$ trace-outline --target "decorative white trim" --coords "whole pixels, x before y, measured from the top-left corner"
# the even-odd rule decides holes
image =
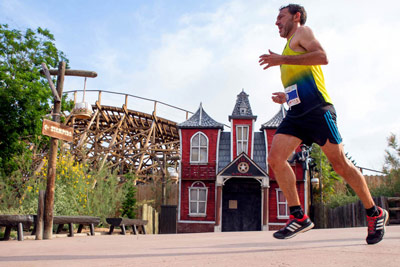
[[[230,161],[232,162],[234,157],[233,156],[233,144],[234,146],[233,139],[233,135],[235,130],[233,126],[233,120],[231,120],[231,132],[230,136],[231,142],[230,148],[231,146],[231,154],[230,152],[231,156]]]
[[[197,164],[208,164],[208,160],[209,146],[209,140],[207,135],[201,131],[199,131],[192,135],[192,136],[190,140],[190,163]],[[200,159],[201,149],[200,151],[201,145],[201,140],[199,136],[199,161],[193,161],[192,158],[192,142],[193,138],[197,136],[199,133],[200,137],[202,134],[206,139],[207,143],[206,148],[206,160],[205,162],[201,162]],[[181,147],[182,149],[182,146]]]
[[[269,182],[269,178],[267,177],[263,177],[262,180],[262,187],[265,188],[269,188],[270,186]]]
[[[254,130],[255,121],[253,118],[252,123],[252,138],[251,153],[251,158],[254,159],[254,135],[255,131]]]
[[[197,224],[195,223],[200,224],[215,224],[215,221],[196,221],[182,220],[178,220],[178,223],[184,223]]]
[[[303,175],[305,175],[303,184],[304,188],[304,213],[308,215],[308,197],[307,190],[308,192],[309,183],[307,181],[307,171],[305,170],[303,170]]]
[[[219,145],[220,141],[221,129],[218,129],[217,141],[216,148],[216,166],[215,171],[217,175],[218,172],[219,156]]]
[[[260,224],[261,226],[261,230],[263,229],[263,225],[264,211],[264,190],[261,190],[261,220]],[[262,187],[262,182],[261,184],[261,189]]]
[[[216,187],[219,186],[223,186],[224,182],[224,178],[226,177],[221,176],[217,176],[216,183]]]
[[[266,225],[262,225],[262,231],[269,231],[269,229],[268,224]]]
[[[222,230],[221,225],[217,225],[219,226],[214,226],[214,232],[222,232]]]
[[[179,168],[178,181],[179,185],[178,192],[179,193],[178,200],[178,221],[180,220],[181,216],[181,198],[182,176],[182,164],[181,166],[182,158],[182,149],[180,149],[179,153],[180,155]],[[179,129],[180,143],[180,148],[183,148],[182,147],[182,134],[181,129]]]
[[[267,131],[266,129],[262,130],[264,131],[265,144],[266,144],[265,148],[266,156],[266,172],[269,176],[269,172],[268,157],[268,138]]]

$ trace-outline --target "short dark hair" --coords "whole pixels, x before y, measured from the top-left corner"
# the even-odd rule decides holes
[[[286,6],[282,6],[279,10],[280,11],[286,8],[288,8],[289,13],[293,15],[295,15],[298,11],[300,14],[300,24],[303,25],[304,25],[307,19],[307,14],[303,6],[296,4],[290,4]]]

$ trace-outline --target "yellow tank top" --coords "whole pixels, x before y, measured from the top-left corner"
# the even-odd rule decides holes
[[[327,104],[332,104],[331,99],[325,87],[324,76],[320,65],[281,65],[281,79],[286,92],[287,102],[289,106],[291,115],[300,116],[317,107]],[[297,52],[292,50],[289,45],[294,35],[292,35],[289,39],[283,51],[282,55],[299,55],[307,52]]]

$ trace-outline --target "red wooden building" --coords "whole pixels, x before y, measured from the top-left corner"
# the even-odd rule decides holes
[[[267,159],[274,133],[287,112],[282,106],[277,114],[270,120],[262,125],[260,131],[255,131],[255,122],[258,117],[253,115],[247,94],[243,90],[237,97],[236,103],[233,111],[229,118],[231,125],[230,131],[224,131],[224,125],[215,121],[206,113],[201,105],[195,114],[186,121],[178,125],[181,143],[181,157],[179,178],[178,233],[234,231],[250,231],[279,229],[284,225],[289,217],[287,203],[275,179],[272,171],[268,166]],[[309,179],[303,159],[291,163],[297,178],[297,187],[303,208],[308,212],[309,204]],[[294,153],[301,153],[299,148]]]

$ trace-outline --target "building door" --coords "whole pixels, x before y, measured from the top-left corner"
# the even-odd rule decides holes
[[[231,178],[225,182],[223,188],[222,211],[222,231],[261,231],[261,185],[256,179],[248,178]]]

